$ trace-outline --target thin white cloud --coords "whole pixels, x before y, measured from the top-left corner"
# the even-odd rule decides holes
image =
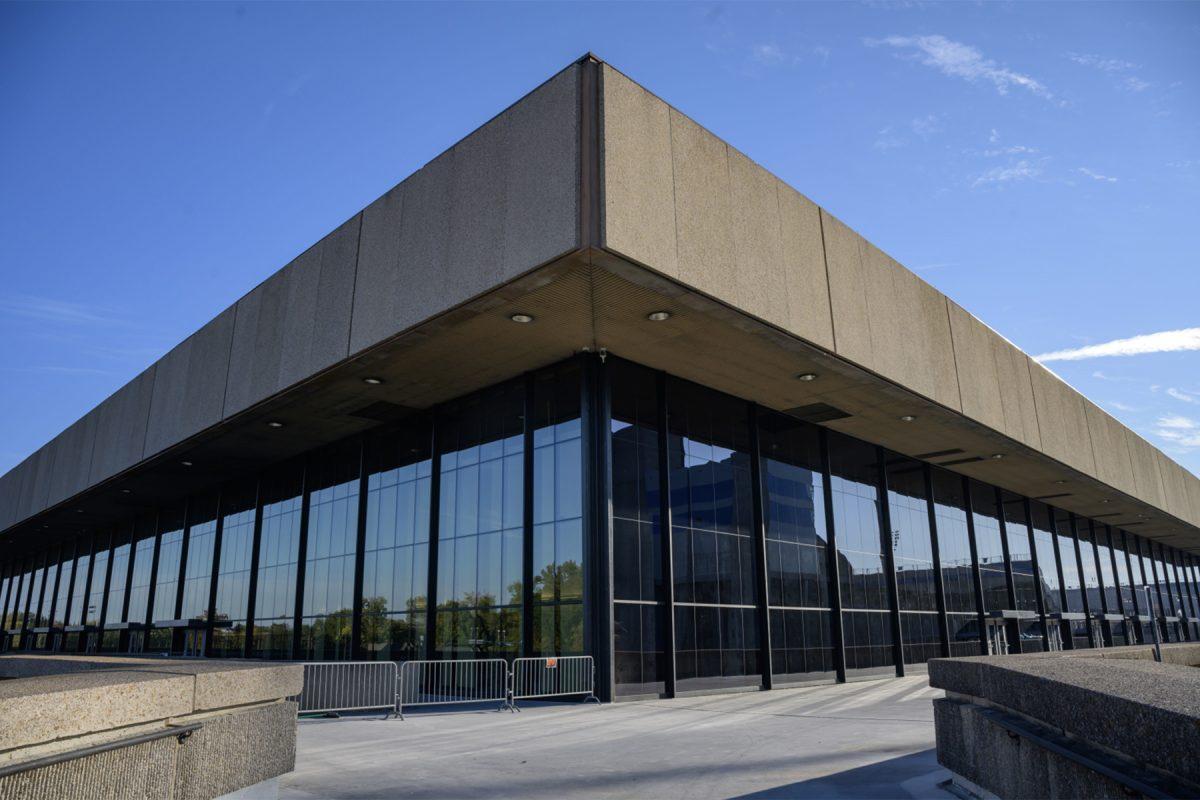
[[[1185,391],[1171,387],[1166,390],[1166,394],[1173,398],[1187,403],[1196,404],[1200,404],[1200,395]]]
[[[991,149],[983,151],[983,155],[987,157],[994,157],[1006,155],[1035,154],[1039,152],[1037,148],[1020,145],[1015,145],[1006,147]]]
[[[1128,382],[1136,381],[1135,379],[1126,377],[1108,375],[1102,371],[1098,370],[1092,373],[1092,377],[1101,380],[1109,381]]]
[[[1167,415],[1161,417],[1157,420],[1156,435],[1180,448],[1195,448],[1200,447],[1200,423],[1193,419],[1179,415]]]
[[[119,324],[123,322],[106,309],[90,305],[34,296],[20,295],[13,295],[0,300],[0,313],[20,317],[61,324],[84,325],[106,325]]]
[[[910,124],[912,131],[917,135],[926,138],[942,130],[941,124],[937,115],[930,114],[923,117],[914,118]]]
[[[1028,75],[1011,70],[986,57],[977,49],[969,45],[951,40],[941,35],[911,36],[892,36],[880,39],[866,39],[865,44],[872,47],[883,45],[914,52],[913,56],[923,64],[936,69],[948,76],[961,78],[970,82],[990,82],[1002,96],[1014,88],[1021,88],[1048,99],[1054,95],[1039,81]]]
[[[1118,181],[1117,178],[1105,175],[1085,167],[1081,167],[1076,170],[1079,173],[1091,178],[1096,181],[1114,183]]]
[[[1141,92],[1149,88],[1153,85],[1151,82],[1145,81],[1134,76],[1127,76],[1123,82],[1123,86],[1133,92]]]
[[[874,149],[885,151],[905,146],[908,142],[895,134],[892,126],[886,126],[878,131],[875,142],[873,144]]]
[[[789,58],[778,45],[771,43],[760,43],[752,47],[752,58],[762,64],[767,65],[776,65],[785,63]]]
[[[971,185],[974,188],[990,185],[1013,183],[1037,178],[1041,173],[1040,167],[1025,160],[1021,160],[1014,164],[1002,167],[994,167],[976,176]]]
[[[1107,404],[1111,407],[1117,410],[1127,412],[1131,412],[1137,410],[1133,407],[1118,401],[1109,401]]]
[[[1105,58],[1092,54],[1067,53],[1067,58],[1078,64],[1094,68],[1106,72],[1123,72],[1138,68],[1138,65],[1131,62],[1119,59]]]
[[[1172,414],[1161,416],[1157,423],[1160,427],[1173,429],[1190,430],[1200,428],[1200,425],[1194,420],[1185,416]]]
[[[1095,345],[1049,352],[1034,358],[1040,362],[1081,360],[1090,358],[1114,356],[1129,356],[1153,353],[1188,351],[1200,350],[1200,328],[1189,328],[1136,336]]]
[[[989,143],[997,143],[1000,138],[999,132],[994,127],[990,131],[989,139]]]

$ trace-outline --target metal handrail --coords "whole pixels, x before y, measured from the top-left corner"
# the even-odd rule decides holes
[[[34,770],[40,769],[106,752],[133,746],[174,736],[182,743],[203,726],[199,722],[182,725],[173,725],[165,729],[90,746],[0,767],[0,779]]]

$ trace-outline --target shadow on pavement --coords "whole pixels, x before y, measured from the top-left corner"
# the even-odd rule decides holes
[[[950,773],[938,765],[934,747],[924,751],[817,778],[738,796],[731,800],[783,800],[791,798],[828,798],[832,800],[893,800],[897,798],[934,798],[948,800],[953,796],[936,785],[949,777]]]

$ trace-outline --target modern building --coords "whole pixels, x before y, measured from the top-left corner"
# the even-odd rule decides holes
[[[939,655],[1117,645],[1200,637],[1200,481],[830,214],[610,66],[588,56],[569,66],[335,229],[0,479],[0,588],[5,648],[287,659],[393,659],[593,654],[604,697],[661,695],[901,673]]]

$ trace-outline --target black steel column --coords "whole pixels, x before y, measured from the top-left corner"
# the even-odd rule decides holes
[[[1131,595],[1133,603],[1133,614],[1137,617],[1141,616],[1141,608],[1142,602],[1141,593],[1138,588],[1137,575],[1141,573],[1140,564],[1137,574],[1133,568],[1133,559],[1130,551],[1131,535],[1122,530],[1120,531],[1122,546],[1130,582]],[[1136,631],[1136,636],[1138,643],[1145,644],[1145,638],[1140,619],[1135,619],[1133,623]]]
[[[108,600],[111,583],[111,578],[113,563],[113,558],[112,545],[113,537],[110,530],[107,539],[108,558],[107,557],[99,621],[98,627],[101,633],[98,639],[98,650],[102,649],[103,628],[108,623]]]
[[[132,590],[132,580],[134,572],[136,552],[137,520],[136,514],[130,525],[129,538],[129,553],[126,570],[124,595],[120,621],[129,622],[128,616]],[[118,650],[124,652],[129,650],[130,644],[131,631],[128,627],[120,633]]]
[[[1063,570],[1063,556],[1061,544],[1061,532],[1059,528],[1059,522],[1055,515],[1055,509],[1047,507],[1053,539],[1056,562],[1056,566],[1059,582],[1060,606],[1064,612],[1071,610],[1066,589],[1065,574]],[[1064,649],[1074,649],[1074,641],[1070,623],[1059,621],[1059,627]]]
[[[534,506],[534,444],[533,429],[536,407],[534,401],[535,383],[533,373],[528,373],[524,376],[523,482],[523,550],[522,639],[522,656],[529,657],[535,655],[534,642],[534,574],[533,570],[534,548],[533,510]]]
[[[989,649],[983,595],[982,582],[973,514],[973,500],[970,490],[969,478],[962,476],[961,483],[966,515],[969,546],[972,564],[972,573],[976,603],[976,610],[980,644],[982,654],[987,656]]]
[[[72,568],[71,573],[66,592],[66,606],[62,611],[63,627],[69,626],[74,594],[74,587],[77,576],[77,569],[78,565],[77,561],[79,549],[79,537],[74,537],[70,548]],[[3,605],[0,606],[0,619],[3,615]],[[62,641],[65,648],[65,631]],[[63,551],[68,550],[64,545]],[[4,602],[0,597],[0,604]]]
[[[1090,648],[1095,648],[1096,644],[1092,621],[1086,576],[1084,571],[1078,535],[1078,521],[1073,512],[1069,515],[1072,542],[1073,541],[1081,590],[1081,598],[1086,620],[1087,636]]]
[[[183,533],[181,539],[181,547],[176,586],[176,595],[171,619],[178,620],[182,617],[182,606],[186,573],[186,567],[189,554],[194,501],[189,500],[185,506],[183,524]],[[172,632],[173,649],[176,638],[174,629]]]
[[[941,652],[942,657],[951,657],[947,604],[945,596],[944,577],[942,571],[937,523],[936,503],[933,491],[932,469],[929,463],[922,463],[923,475],[934,572],[935,597],[939,623],[938,627]]]
[[[847,678],[842,611],[839,558],[833,508],[831,459],[827,430],[821,427],[819,437],[827,539],[826,551],[830,606],[831,638],[836,679],[840,683],[845,683]]]
[[[356,533],[356,544],[353,591],[351,653],[353,659],[362,660],[364,651],[362,645],[362,619],[363,607],[366,525],[369,487],[368,479],[367,441],[365,433],[359,440],[359,476]]]
[[[38,627],[38,623],[41,612],[46,587],[49,557],[49,549],[41,552],[41,567],[34,566],[35,575],[40,568],[42,575],[42,579],[40,583],[38,596],[34,598],[32,594],[32,582],[30,589],[30,595],[26,611],[24,628],[27,630],[33,627]],[[30,624],[31,616],[33,624]]]
[[[147,627],[145,645],[149,646],[150,627],[153,622],[153,612],[156,599],[158,570],[159,566],[162,531],[161,532],[162,518],[161,512],[156,512],[154,532],[154,543],[152,555],[151,570],[149,580],[149,587],[146,611],[144,621]]]
[[[55,560],[55,574],[53,588],[50,594],[50,606],[46,615],[46,623],[48,627],[54,628],[54,618],[57,607],[58,586],[61,579],[61,574],[63,554],[65,550],[65,546],[60,543],[57,549],[57,554]],[[54,634],[50,634],[47,639],[47,648],[52,649],[53,643],[52,638]]]
[[[666,372],[658,372],[657,377],[657,411],[659,474],[659,498],[660,540],[662,551],[662,563],[666,608],[663,616],[664,628],[662,632],[664,664],[664,694],[668,697],[675,697],[677,680],[675,618],[675,588],[673,546],[668,427],[669,423],[668,382]]]
[[[585,641],[589,641],[597,668],[597,684],[600,700],[609,701],[615,696],[615,675],[612,542],[611,417],[607,367],[604,359],[585,356],[583,360],[583,380],[581,414],[585,438],[583,450],[583,473],[588,509],[584,517],[587,526],[585,537],[587,543],[585,563],[585,627]]]
[[[210,572],[208,600],[205,617],[205,636],[203,653],[205,657],[212,657],[212,640],[214,633],[214,619],[216,611],[216,601],[221,553],[223,542],[224,510],[225,501],[230,491],[224,488],[218,492],[216,508],[216,514],[213,553]]]
[[[294,601],[292,655],[292,659],[304,659],[301,653],[304,592],[306,579],[308,534],[310,511],[309,505],[312,484],[310,459],[305,457],[302,469],[301,511],[298,547],[295,596]]]
[[[93,579],[96,548],[97,534],[93,533],[88,536],[89,540],[89,558],[82,599],[83,607],[80,614],[80,624],[86,629],[80,635],[76,644],[76,650],[80,652],[84,651],[88,634],[86,630],[91,589]]]
[[[254,653],[253,643],[255,618],[257,611],[257,592],[263,516],[263,481],[261,473],[256,480],[256,490],[255,513],[252,541],[252,548],[247,603],[247,617],[245,625],[245,637],[243,647],[243,657],[251,658]]]
[[[1042,575],[1040,562],[1034,530],[1032,507],[1030,500],[1026,497],[1023,502],[1027,527],[1032,569],[1035,581],[1035,594],[1038,617],[1039,617],[1044,651],[1050,651],[1050,641],[1048,633]]]
[[[430,411],[430,436],[431,460],[428,557],[425,610],[426,608],[424,659],[436,659],[436,623],[437,605],[436,600],[439,552],[440,498],[441,475],[439,438],[440,434],[439,421],[441,417],[436,408]]]
[[[878,475],[877,488],[879,499],[877,504],[880,528],[880,539],[887,585],[890,616],[890,625],[893,642],[893,655],[897,677],[904,677],[905,673],[902,634],[898,597],[898,589],[894,558],[895,536],[891,523],[885,452],[882,447],[876,447]]]
[[[1008,527],[1002,493],[999,487],[994,487],[996,513],[1001,535],[1002,551],[1004,562],[1006,585],[1006,594],[1010,610],[1017,610],[1017,604],[1015,586],[1015,576],[1012,568],[1011,553],[1008,538]],[[1020,637],[1020,624],[1017,620],[1014,624],[1016,634],[1010,646],[1017,654],[1023,653]]]
[[[1104,531],[1105,541],[1109,551],[1110,567],[1112,571],[1114,595],[1117,605],[1115,612],[1123,616],[1127,613],[1124,608],[1121,583],[1119,571],[1117,567],[1116,554],[1116,546],[1111,527],[1104,524]],[[1112,608],[1109,613],[1113,613]],[[1126,637],[1128,640],[1128,631]]]
[[[756,597],[760,656],[763,689],[773,689],[773,673],[768,584],[768,564],[766,550],[765,512],[764,508],[765,498],[761,475],[762,469],[757,404],[749,403],[749,410],[752,506],[755,566],[756,570]]]

